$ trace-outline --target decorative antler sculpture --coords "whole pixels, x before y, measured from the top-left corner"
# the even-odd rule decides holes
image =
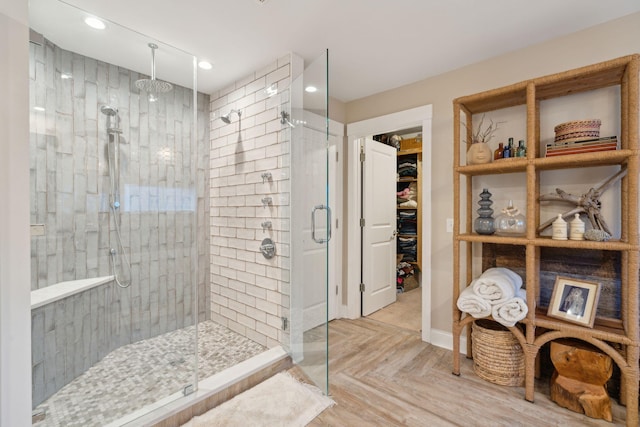
[[[568,193],[556,187],[556,194],[546,194],[539,197],[539,201],[555,201],[573,203],[576,207],[562,214],[563,219],[572,217],[577,213],[585,213],[589,219],[593,229],[602,230],[610,235],[612,234],[601,213],[601,204],[600,197],[610,186],[624,177],[628,171],[625,166],[596,189],[592,188],[586,193],[580,196],[576,196]],[[538,228],[539,232],[550,226],[555,219],[555,217],[543,223]]]

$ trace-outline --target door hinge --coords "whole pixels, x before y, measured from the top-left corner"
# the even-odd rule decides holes
[[[362,218],[360,220],[360,227],[364,227],[365,225],[365,220],[366,219]]]
[[[335,227],[337,230],[339,226],[339,222],[337,217],[336,219]]]
[[[360,162],[364,162],[365,160],[365,155],[364,151],[361,151],[360,156]]]
[[[365,285],[364,283],[360,283],[359,287],[359,291],[361,292],[365,292]]]
[[[335,158],[336,162],[339,162],[339,152],[336,151],[336,160]]]
[[[338,285],[336,285],[335,289],[335,293],[337,296],[339,292],[339,288]]]
[[[284,332],[285,331],[288,329],[288,318],[283,316],[282,318],[281,316],[282,324],[281,328]]]

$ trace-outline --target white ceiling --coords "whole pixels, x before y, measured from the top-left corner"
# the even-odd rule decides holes
[[[30,0],[32,27],[63,48],[148,74],[150,69],[149,37],[214,63],[213,70],[198,73],[198,90],[207,93],[223,88],[254,71],[264,67],[288,52],[296,53],[309,62],[321,55],[325,48],[329,51],[330,96],[346,102],[397,87],[639,11],[640,1],[630,0],[350,0],[67,0],[74,6],[140,33],[136,35],[119,30],[117,25],[109,25],[102,34],[86,28],[79,17],[83,14],[56,0]],[[189,86],[191,58],[161,43],[157,56],[158,78]],[[176,54],[184,59],[176,62]]]

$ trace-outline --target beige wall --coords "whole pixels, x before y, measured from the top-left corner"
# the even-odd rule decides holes
[[[346,107],[347,124],[427,104],[433,104],[432,195],[432,237],[431,248],[433,269],[429,280],[432,287],[432,324],[434,329],[451,331],[452,234],[445,232],[445,219],[453,216],[452,158],[453,116],[452,100],[457,97],[507,85],[531,78],[554,73],[629,54],[640,52],[640,12],[601,25],[491,59],[402,87],[348,103]]]
[[[336,121],[340,123],[346,123],[346,104],[334,98],[330,97],[329,99],[328,112],[329,118]]]

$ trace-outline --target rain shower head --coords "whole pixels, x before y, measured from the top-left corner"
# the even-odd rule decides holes
[[[223,122],[227,124],[229,124],[231,123],[231,119],[230,118],[231,114],[236,113],[240,119],[241,115],[241,111],[239,110],[233,109],[226,114],[225,114],[220,117]]]
[[[173,87],[170,83],[156,79],[155,74],[155,50],[159,47],[153,43],[149,43],[148,45],[151,49],[152,58],[151,73],[151,79],[140,79],[135,82],[137,88],[146,92],[150,94],[158,94],[165,93],[171,91]]]

